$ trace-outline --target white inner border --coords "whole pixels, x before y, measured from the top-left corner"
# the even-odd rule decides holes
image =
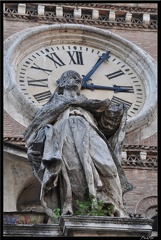
[[[43,46],[66,43],[84,44],[85,45],[98,48],[105,51],[110,51],[133,68],[142,80],[145,86],[146,93],[145,104],[139,113],[127,121],[127,132],[130,132],[150,123],[155,115],[157,108],[157,65],[154,59],[144,51],[131,42],[109,31],[83,25],[71,24],[56,24],[52,25],[45,25],[26,29],[13,35],[4,41],[4,109],[8,114],[22,125],[27,127],[30,123],[38,109],[23,93],[16,83],[16,67],[25,56]]]

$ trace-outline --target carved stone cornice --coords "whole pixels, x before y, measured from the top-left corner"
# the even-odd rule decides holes
[[[157,153],[157,146],[153,146],[139,145],[124,145],[123,148],[124,150],[132,152],[135,151],[135,152],[138,151],[147,151],[153,153]]]
[[[131,5],[119,4],[120,5],[114,4],[82,3],[78,3],[48,4],[43,3],[39,4],[34,3],[30,4],[29,3],[25,4],[4,4],[4,12],[3,14],[6,19],[14,20],[42,22],[47,24],[58,23],[64,23],[83,24],[90,25],[102,28],[110,28],[129,29],[133,30],[142,29],[147,30],[145,29],[156,30],[157,28],[157,8],[148,7],[148,8]]]
[[[157,157],[155,156],[147,157],[147,159],[145,160],[141,160],[140,157],[136,156],[132,155],[134,156],[128,156],[126,160],[122,160],[121,165],[122,165],[124,169],[130,168],[145,169],[152,169],[157,170]]]
[[[83,2],[77,3],[79,2],[74,2],[64,3],[66,2],[58,3],[45,3],[41,2],[43,3],[27,3],[27,4],[30,8],[34,8],[36,6],[40,5],[44,6],[49,9],[51,9],[56,6],[59,6],[71,9],[80,7],[83,9],[92,9],[105,10],[124,11],[136,13],[147,13],[145,12],[152,13],[157,13],[157,4],[155,3],[140,3],[142,4],[136,3],[95,3],[87,3]],[[7,3],[6,2],[6,6],[12,5],[13,6],[15,4]]]
[[[18,137],[5,137],[3,138],[4,142],[9,143],[15,144],[16,145],[25,147],[25,142],[24,138],[20,137],[16,138]]]
[[[123,168],[131,168],[148,169],[157,169],[157,160],[158,162],[157,153],[157,147],[155,146],[134,145],[133,145],[124,145],[122,151],[124,157],[122,159],[122,164]]]
[[[67,6],[79,6],[89,8],[107,9],[110,10],[108,9],[123,11],[138,12],[142,13],[143,12],[157,13],[157,9],[156,4],[146,4],[128,3],[62,3],[64,4],[59,3],[56,5]]]

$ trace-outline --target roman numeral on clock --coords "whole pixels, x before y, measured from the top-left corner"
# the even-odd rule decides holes
[[[111,103],[117,104],[124,103],[128,110],[131,106],[132,104],[132,102],[129,102],[117,97],[113,96],[111,100]]]
[[[46,73],[48,76],[51,71],[52,73],[52,70],[47,69],[39,67],[38,65],[34,63],[31,67],[32,68],[43,71],[45,73]]]
[[[28,85],[31,86],[44,87],[48,87],[48,83],[47,85],[48,79],[33,79],[29,77],[26,78],[30,79],[32,80],[28,80]]]
[[[48,55],[45,56],[47,57],[54,62],[56,68],[59,66],[64,66],[65,64],[58,56],[54,51],[53,53],[51,53]]]
[[[104,75],[110,80],[114,78],[118,77],[125,74],[122,70],[117,70],[119,71],[116,71],[110,74]]]
[[[70,57],[70,61],[69,64],[74,63],[72,64],[84,65],[83,62],[82,52],[76,51],[72,51],[74,52],[67,51],[67,53],[68,53]]]
[[[44,92],[33,95],[36,100],[40,103],[44,101],[47,101],[52,95],[53,94],[49,91],[45,91],[47,92]]]

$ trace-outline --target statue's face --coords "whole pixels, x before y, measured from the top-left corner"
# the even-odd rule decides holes
[[[82,83],[82,79],[79,77],[75,75],[69,77],[68,78],[65,82],[65,88],[69,90],[69,89],[74,90],[77,92],[80,92]]]

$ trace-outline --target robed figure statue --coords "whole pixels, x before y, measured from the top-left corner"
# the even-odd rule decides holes
[[[62,215],[71,214],[75,214],[75,199],[84,201],[86,196],[86,190],[88,187],[88,194],[94,198],[95,203],[92,207],[97,209],[97,200],[103,200],[107,205],[112,204],[114,207],[113,216],[118,216],[123,217],[127,215],[124,207],[123,198],[123,194],[131,189],[131,185],[127,179],[121,166],[121,158],[120,154],[121,148],[125,135],[127,109],[123,104],[117,105],[112,105],[110,99],[100,100],[90,99],[80,94],[82,79],[78,73],[74,71],[65,71],[59,79],[59,85],[47,103],[37,111],[33,120],[26,130],[24,134],[28,150],[28,157],[33,169],[33,172],[41,184],[40,200],[42,205],[49,216],[51,215],[53,209],[59,207]]]

